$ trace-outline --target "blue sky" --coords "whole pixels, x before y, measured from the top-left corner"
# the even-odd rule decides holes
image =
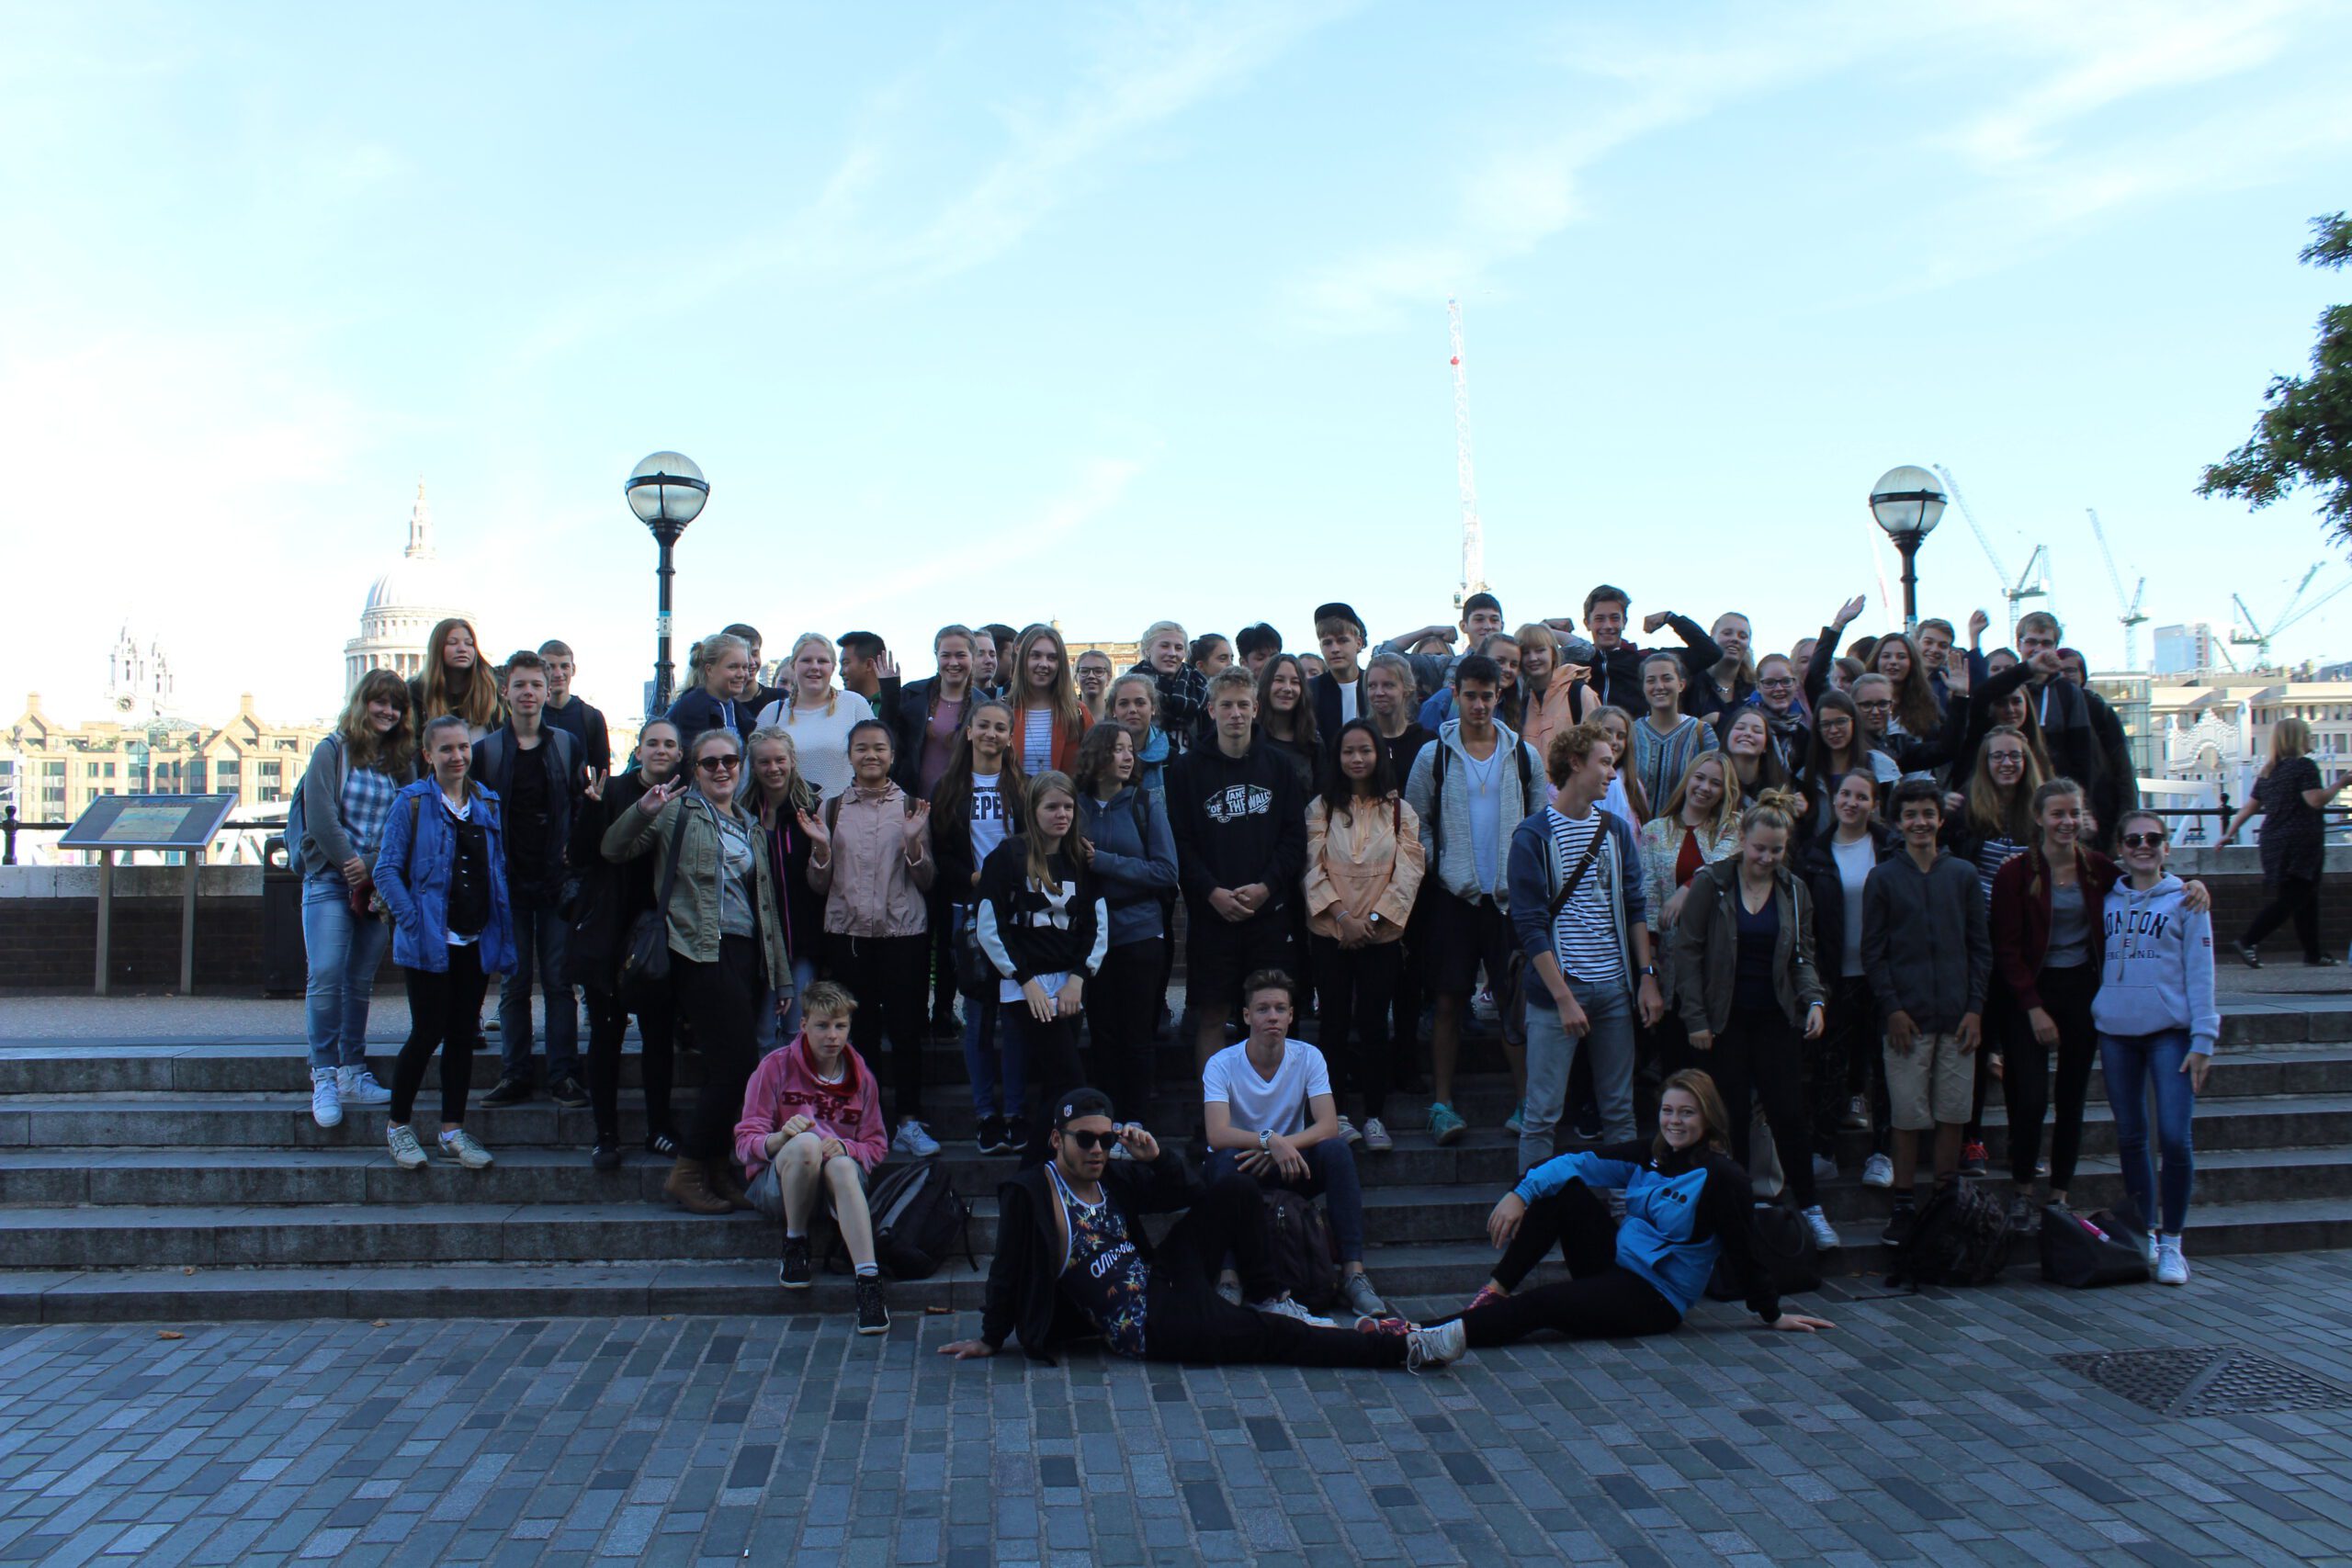
[[[1762,645],[1785,647],[1852,592],[1878,592],[1863,495],[1894,463],[1949,463],[2013,570],[2046,541],[2060,609],[2098,664],[2120,657],[2115,603],[2082,511],[2097,505],[2154,620],[2227,619],[2233,588],[2267,617],[2311,561],[2347,576],[2299,499],[2258,515],[2191,494],[2199,467],[2243,440],[2268,376],[2304,367],[2317,313],[2352,283],[2295,265],[2311,215],[2352,206],[2351,12],[2337,5],[2231,5],[840,7],[836,6],[8,7],[0,73],[0,446],[7,456],[12,595],[0,632],[0,702],[36,687],[61,716],[95,714],[106,650],[126,615],[166,642],[190,708],[222,709],[243,690],[284,717],[330,710],[368,581],[398,549],[419,473],[495,650],[563,635],[581,650],[587,694],[622,707],[650,663],[652,548],[618,491],[640,455],[674,446],[704,465],[714,498],[681,547],[681,629],[749,618],[782,645],[801,628],[881,630],[921,674],[940,621],[1057,617],[1073,637],[1130,637],[1160,615],[1227,630],[1262,615],[1303,649],[1319,600],[1351,598],[1382,633],[1447,617],[1459,559],[1445,298],[1464,300],[1487,574],[1513,617],[1575,610],[1594,581],[1623,582],[1645,609],[1748,610]],[[1923,613],[1999,606],[1992,570],[1955,513],[1922,553]],[[2281,638],[2285,656],[2352,652],[2350,593]]]

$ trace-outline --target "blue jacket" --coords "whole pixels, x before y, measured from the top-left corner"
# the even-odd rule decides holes
[[[1080,800],[1080,829],[1093,847],[1091,867],[1108,904],[1111,946],[1121,946],[1165,935],[1160,897],[1178,888],[1179,877],[1174,840],[1161,796],[1131,784],[1105,804],[1086,791]]]
[[[1544,952],[1557,953],[1553,921],[1547,918],[1551,904],[1560,891],[1561,870],[1550,824],[1553,807],[1542,806],[1520,822],[1510,835],[1507,861],[1508,910],[1520,950],[1531,963]],[[1633,928],[1646,921],[1646,904],[1637,849],[1633,833],[1616,814],[1595,805],[1606,838],[1587,873],[1585,885],[1616,896],[1611,902],[1619,950],[1624,955],[1627,990],[1638,989],[1634,972]],[[1532,983],[1523,987],[1530,1005],[1557,1011],[1548,987]]]
[[[1702,1294],[1719,1257],[1724,1258],[1751,1310],[1769,1324],[1780,1317],[1779,1298],[1769,1271],[1755,1263],[1749,1244],[1751,1185],[1748,1176],[1728,1156],[1713,1151],[1655,1153],[1652,1145],[1636,1140],[1597,1151],[1563,1154],[1528,1171],[1512,1190],[1526,1202],[1555,1195],[1575,1180],[1595,1189],[1623,1188],[1626,1214],[1617,1232],[1616,1264],[1650,1284],[1682,1314]]]
[[[440,974],[447,968],[447,898],[456,840],[439,799],[439,784],[430,778],[404,786],[393,803],[374,874],[376,887],[391,915],[394,961],[402,967]],[[479,938],[479,954],[484,974],[505,974],[514,967],[514,943],[505,871],[503,839],[494,794],[470,784],[472,810],[481,813],[487,833],[492,916]]]

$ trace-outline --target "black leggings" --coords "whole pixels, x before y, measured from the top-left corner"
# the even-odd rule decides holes
[[[851,1041],[869,1066],[879,1060],[886,1029],[889,1041],[894,1122],[921,1117],[923,1079],[922,1054],[928,1043],[928,1021],[925,1015],[930,940],[926,933],[867,939],[831,932],[826,939],[831,978],[849,990],[859,1005],[852,1014]]]
[[[2308,962],[2321,957],[2319,928],[2319,882],[2316,877],[2282,875],[2273,880],[2273,897],[2247,928],[2242,941],[2245,945],[2257,947],[2267,935],[2290,919]]]
[[[1334,939],[1316,935],[1311,938],[1322,1006],[1320,1048],[1331,1066],[1338,1069],[1346,1088],[1361,1090],[1364,1116],[1373,1120],[1385,1117],[1385,1100],[1395,1082],[1390,1012],[1403,964],[1402,942],[1394,941],[1346,950]]]
[[[1052,1156],[1049,1142],[1057,1102],[1068,1092],[1081,1086],[1083,1073],[1077,1043],[1080,1021],[1077,1016],[1062,1016],[1042,1022],[1033,1017],[1024,998],[1000,1004],[999,1027],[1021,1052],[1027,1089],[1023,1103],[1007,1106],[1008,1113],[1027,1118],[1030,1135],[1020,1155],[1020,1168],[1026,1169],[1046,1163]],[[1123,1121],[1133,1119],[1114,1102],[1114,1110]]]
[[[1890,1150],[1891,1118],[1884,1080],[1882,1036],[1875,999],[1866,976],[1838,978],[1829,996],[1826,1026],[1815,1059],[1815,1091],[1809,1101],[1815,1151],[1834,1160],[1847,1099],[1867,1095],[1871,1111],[1872,1153],[1886,1154]]]
[[[1093,1081],[1111,1096],[1117,1118],[1149,1124],[1154,1039],[1159,1004],[1163,992],[1159,989],[1166,944],[1164,938],[1154,937],[1108,947],[1100,973],[1083,985],[1084,1013],[1091,1039],[1091,1072]]]
[[[1679,1325],[1682,1314],[1653,1285],[1615,1262],[1616,1224],[1600,1196],[1579,1180],[1571,1180],[1561,1191],[1530,1204],[1519,1231],[1492,1275],[1498,1284],[1513,1291],[1556,1242],[1573,1278],[1539,1286],[1460,1314],[1472,1348],[1509,1345],[1537,1330],[1547,1327],[1571,1338],[1605,1338],[1644,1336],[1671,1331]]]
[[[759,942],[755,937],[723,935],[716,960],[697,963],[673,952],[671,956],[678,1012],[690,1026],[702,1066],[702,1080],[693,1118],[679,1142],[682,1156],[707,1162],[730,1156],[734,1127],[741,1119],[746,1085],[759,1060],[753,1036],[755,1011],[764,987]]]
[[[1812,1142],[1807,1125],[1800,1035],[1775,1004],[1755,1010],[1735,1007],[1724,1029],[1716,1034],[1712,1050],[1694,1053],[1702,1066],[1712,1073],[1731,1124],[1727,1130],[1733,1156],[1744,1168],[1748,1165],[1754,1101],[1760,1100],[1789,1193],[1800,1208],[1810,1208],[1817,1201],[1811,1165]]]
[[[442,1125],[454,1128],[462,1122],[471,1079],[472,1051],[487,980],[481,965],[478,944],[447,946],[447,968],[441,972],[415,969],[402,970],[412,1017],[412,1029],[398,1056],[392,1083],[389,1119],[395,1126],[410,1122],[427,1064],[437,1049],[443,1049],[440,1080]]]
[[[1211,1183],[1156,1250],[1147,1294],[1146,1359],[1215,1364],[1269,1363],[1301,1366],[1369,1367],[1402,1365],[1408,1346],[1402,1337],[1317,1326],[1227,1302],[1216,1292],[1216,1277],[1228,1252],[1235,1258],[1248,1300],[1261,1300],[1274,1293],[1260,1190],[1255,1181],[1236,1172]]]
[[[2070,1190],[2078,1158],[2089,1076],[2099,1053],[2091,1008],[2100,975],[2097,965],[2086,964],[2041,971],[2036,982],[2043,1006],[2057,1025],[2056,1122],[2051,1140],[2052,1187],[2054,1191]],[[2027,1016],[2020,1009],[2013,1013],[2004,1058],[2002,1082],[2007,1112],[2008,1155],[2014,1181],[2030,1187],[2036,1179],[2043,1119],[2049,1105],[2051,1049],[2036,1040]]]
[[[590,1023],[587,1084],[598,1143],[616,1144],[618,1140],[618,1090],[623,1043],[629,1013],[614,991],[583,986]],[[673,1003],[665,987],[648,987],[653,993],[638,1010],[648,1132],[674,1134],[671,1120],[673,1077]]]

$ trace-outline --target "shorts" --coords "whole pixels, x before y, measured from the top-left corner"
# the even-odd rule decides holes
[[[770,1162],[749,1185],[745,1194],[756,1212],[772,1220],[782,1221],[786,1215],[777,1165]],[[817,1213],[827,1219],[834,1218],[834,1195],[831,1182],[819,1182]],[[870,1191],[871,1173],[859,1166],[859,1185],[862,1192]]]
[[[1411,929],[1418,940],[1425,985],[1433,995],[1467,995],[1474,989],[1481,964],[1499,1003],[1503,998],[1519,944],[1509,916],[1490,899],[1466,901],[1441,889],[1423,901]]]
[[[1898,1053],[1890,1043],[1883,1049],[1885,1081],[1893,1126],[1898,1130],[1923,1131],[1939,1124],[1965,1124],[1973,1111],[1974,1053],[1962,1054],[1956,1032],[1918,1032],[1908,1053]]]
[[[1241,987],[1251,973],[1267,968],[1282,969],[1295,982],[1302,976],[1290,940],[1290,916],[1286,906],[1264,910],[1248,921],[1227,921],[1204,905],[1188,908],[1185,986],[1188,999],[1193,1007],[1224,1007],[1230,1017],[1239,1010]]]

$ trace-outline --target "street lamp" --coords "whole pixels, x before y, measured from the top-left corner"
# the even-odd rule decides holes
[[[1920,545],[1939,521],[1948,500],[1938,476],[1924,468],[1905,465],[1887,471],[1873,485],[1868,501],[1874,519],[1891,538],[1903,558],[1905,631],[1907,637],[1917,635],[1915,557]]]
[[[637,464],[625,484],[625,495],[634,514],[650,529],[659,545],[657,643],[653,702],[648,718],[665,715],[673,700],[672,621],[673,546],[704,507],[709,488],[697,465],[678,452],[659,450]]]

